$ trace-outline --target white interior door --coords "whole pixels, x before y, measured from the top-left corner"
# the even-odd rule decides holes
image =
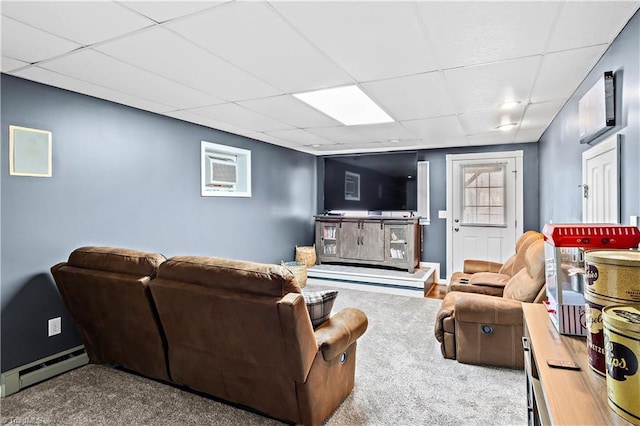
[[[464,259],[477,259],[501,262],[513,254],[517,236],[522,233],[522,151],[511,152],[478,154],[447,155],[447,259],[449,276],[456,271],[462,271]]]
[[[583,215],[583,223],[620,223],[619,194],[619,135],[613,135],[582,154],[582,167]]]

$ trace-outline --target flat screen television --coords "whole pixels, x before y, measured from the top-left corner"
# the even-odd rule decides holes
[[[417,151],[403,151],[401,152],[330,156],[324,157],[324,211],[339,210],[396,211],[417,211]]]

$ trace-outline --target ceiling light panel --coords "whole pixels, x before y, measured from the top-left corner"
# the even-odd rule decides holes
[[[282,90],[290,93],[352,83],[352,79],[335,64],[311,45],[265,2],[235,2],[217,7],[212,10],[168,24],[170,28],[243,69],[252,71],[252,74]]]
[[[543,57],[540,71],[531,95],[531,102],[536,103],[558,99],[565,99],[571,95],[590,71],[595,63],[598,61],[606,49],[608,45],[599,45],[580,49],[571,50],[560,52],[547,54]]]
[[[1,24],[2,28],[1,46],[2,50],[2,55],[17,59],[29,63],[33,63],[77,49],[80,45],[24,24],[9,18],[2,16]],[[2,4],[3,12],[6,3]]]
[[[394,120],[374,102],[358,87],[354,85],[294,94],[295,97],[344,124],[347,125],[355,125],[370,124],[391,122]]]
[[[398,120],[407,120],[449,115],[456,112],[446,87],[445,82],[440,72],[432,72],[365,83],[361,84],[362,88],[375,99],[383,105],[390,114]]]
[[[221,100],[201,92],[173,82],[164,78],[109,57],[101,53],[88,49],[87,49],[44,63],[42,67],[97,85],[162,104],[169,105],[175,109],[181,109],[221,103]]]
[[[98,1],[42,1],[38,2],[22,1],[2,2],[2,14],[43,30],[68,39],[84,45],[88,45],[134,31],[154,24],[154,22],[114,2]],[[63,18],[52,19],[52,17],[65,17]]]
[[[640,7],[640,3],[635,1],[568,1],[564,3],[548,47],[547,51],[551,52],[583,47],[611,42],[631,17]]]
[[[134,10],[152,19],[157,22],[164,22],[218,6],[219,5],[225,3],[225,1],[211,1],[205,1],[126,1],[120,2],[124,6]]]
[[[426,31],[431,40],[442,68],[450,68],[522,57],[541,53],[545,47],[546,39],[561,3],[551,2],[515,2],[459,1],[445,2],[426,1],[417,3],[426,25]]]
[[[275,88],[186,40],[181,36],[163,28],[158,27],[132,35],[128,37],[99,45],[96,49],[116,58],[144,69],[155,72],[164,77],[189,87],[196,88],[227,101],[235,101],[259,97],[272,96],[283,93]]]
[[[515,60],[448,70],[444,71],[445,78],[453,99],[458,111],[465,112],[494,108],[501,104],[504,99],[517,99],[526,101],[533,84],[540,60],[539,55]]]
[[[246,108],[266,116],[298,128],[321,127],[338,126],[340,123],[315,109],[291,95],[283,95],[281,96],[271,97],[240,102],[237,103]]]
[[[356,2],[272,2],[273,7],[324,52],[336,60],[339,65],[359,81],[369,81],[401,75],[415,74],[434,70],[438,68],[434,55],[422,32],[420,17],[416,14],[415,4],[408,2]]]

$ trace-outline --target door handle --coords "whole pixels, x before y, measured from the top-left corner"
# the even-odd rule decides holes
[[[454,228],[454,231],[457,232],[459,231],[459,228]]]

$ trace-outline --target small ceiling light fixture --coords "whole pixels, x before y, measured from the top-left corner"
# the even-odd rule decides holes
[[[322,145],[320,144],[312,144],[311,147],[314,148],[318,148]]]
[[[356,85],[345,86],[302,93],[292,94],[297,98],[327,115],[346,125],[356,125],[386,123],[395,121],[384,111]]]
[[[521,103],[520,101],[512,100],[510,101],[506,101],[500,105],[500,109],[506,110],[515,108],[516,107],[520,105]]]
[[[507,123],[497,126],[497,129],[505,132],[510,130],[516,127],[517,125],[517,123]]]

